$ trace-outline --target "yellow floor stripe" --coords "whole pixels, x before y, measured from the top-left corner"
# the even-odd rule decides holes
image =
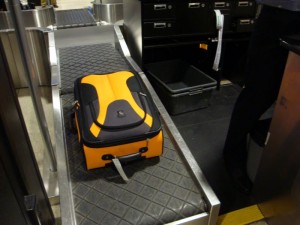
[[[262,220],[264,217],[256,204],[252,206],[248,207],[231,212],[223,215],[219,216],[218,220],[217,225],[243,225],[255,222],[256,221]]]

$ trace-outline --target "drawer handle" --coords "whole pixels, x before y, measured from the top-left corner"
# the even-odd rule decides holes
[[[195,90],[190,90],[188,94],[190,96],[199,94],[203,93],[203,89],[197,89]]]
[[[154,6],[154,10],[166,10],[167,9],[167,5],[165,4],[155,4]]]
[[[200,3],[189,3],[188,7],[189,5],[189,8],[200,8]]]
[[[154,23],[154,28],[166,28],[166,23]]]
[[[251,24],[251,20],[249,19],[241,19],[240,21],[240,25],[247,25]]]
[[[249,2],[247,1],[239,1],[238,3],[238,7],[248,7],[249,6]]]
[[[214,6],[215,4],[215,8],[224,8],[226,6],[225,2],[215,2]]]

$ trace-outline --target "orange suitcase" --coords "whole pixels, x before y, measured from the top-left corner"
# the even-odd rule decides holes
[[[79,140],[83,149],[86,160],[87,169],[102,167],[112,162],[116,158],[120,161],[129,161],[141,158],[148,158],[158,156],[162,154],[163,144],[163,135],[158,111],[149,93],[143,84],[140,77],[128,71],[120,71],[109,74],[102,74],[88,75],[77,79],[74,86],[75,100],[75,119]]]

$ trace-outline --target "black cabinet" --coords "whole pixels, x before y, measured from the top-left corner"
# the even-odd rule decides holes
[[[153,2],[151,3],[146,3],[142,4],[143,12],[143,16],[144,20],[149,20],[153,19],[156,20],[157,18],[164,19],[174,19],[175,17],[176,7],[176,3],[172,2],[157,3]]]
[[[257,6],[255,0],[244,1],[230,0],[220,1],[216,0],[145,0],[124,0],[124,27],[125,37],[132,56],[139,65],[143,68],[145,64],[168,59],[181,58],[199,62],[200,68],[204,63],[206,67],[212,67],[218,34],[216,26],[216,15],[214,10],[219,10],[224,16],[224,21],[223,34],[224,42],[245,41],[249,38],[254,25]],[[208,45],[206,49],[201,47],[200,44]],[[241,51],[245,51],[244,47]]]

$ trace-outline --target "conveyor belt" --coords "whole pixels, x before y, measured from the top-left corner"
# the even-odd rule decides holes
[[[97,25],[93,17],[88,10],[89,9],[74,9],[72,10],[64,10],[56,11],[56,17],[57,25],[57,29],[62,29],[78,27],[95,26]]]
[[[86,171],[84,156],[78,143],[76,134],[72,133],[70,126],[70,114],[72,110],[73,92],[72,94],[74,80],[80,76],[93,73],[106,73],[119,70],[129,69],[127,64],[111,44],[98,44],[94,45],[64,48],[59,50],[61,85],[61,98],[63,106],[64,122],[64,129],[66,140],[66,151],[68,162],[68,171],[71,181],[71,188],[75,209],[75,213],[77,224],[103,224],[107,225],[128,224],[162,224],[175,221],[205,212],[207,211],[207,207],[199,188],[193,180],[190,172],[183,163],[175,148],[166,133],[164,131],[164,151],[161,157],[139,161],[125,166],[124,169],[130,179],[129,183],[124,183],[117,172],[111,167],[97,169]]]

